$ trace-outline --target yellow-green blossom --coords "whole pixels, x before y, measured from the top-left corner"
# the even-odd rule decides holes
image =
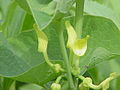
[[[85,53],[87,49],[87,41],[89,37],[89,35],[86,35],[88,36],[82,39],[76,40],[72,48],[74,53],[78,56],[83,56]]]
[[[67,21],[66,20],[65,25],[67,30],[68,36],[67,47],[72,49],[75,55],[76,54],[78,56],[83,56],[85,53],[87,49],[87,41],[89,37],[89,36],[88,34],[85,38],[81,39],[77,39],[77,35],[74,29],[71,24]]]
[[[41,52],[46,52],[47,51],[48,39],[45,33],[41,30],[40,29],[35,23],[34,25],[33,25],[37,35],[38,39],[38,51]]]
[[[65,23],[68,35],[67,47],[70,48],[72,47],[75,42],[76,38],[77,40],[77,35],[74,29],[68,21],[65,22]]]

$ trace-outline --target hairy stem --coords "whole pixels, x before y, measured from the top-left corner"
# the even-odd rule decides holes
[[[75,18],[75,29],[77,33],[78,38],[81,38],[82,32],[83,23],[83,19],[84,5],[84,0],[76,0],[76,5]]]

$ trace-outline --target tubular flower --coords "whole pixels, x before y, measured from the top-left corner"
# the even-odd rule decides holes
[[[74,29],[68,21],[65,22],[65,23],[68,35],[67,47],[70,48],[72,47],[75,42],[77,38],[77,35]]]
[[[41,30],[40,29],[35,23],[33,26],[36,32],[38,39],[38,50],[39,52],[43,52],[43,53],[47,51],[48,39],[45,33]]]
[[[64,71],[64,68],[63,70],[60,64],[53,64],[49,59],[47,52],[48,39],[45,33],[41,30],[40,29],[35,23],[33,26],[36,32],[38,39],[38,51],[43,53],[46,63],[55,70],[56,73],[59,73],[60,71]]]
[[[77,35],[74,29],[71,24],[67,21],[66,20],[65,25],[67,30],[68,36],[67,47],[72,49],[75,55],[79,56],[83,56],[85,53],[87,49],[87,41],[89,37],[89,36],[88,34],[85,38],[81,39],[77,39]]]
[[[87,49],[87,41],[89,37],[89,35],[86,36],[86,37],[82,39],[76,40],[72,48],[74,53],[78,56],[83,56],[85,53]]]

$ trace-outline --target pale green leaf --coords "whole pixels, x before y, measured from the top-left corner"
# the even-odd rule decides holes
[[[41,10],[46,7],[48,3],[46,0],[45,3],[41,2],[41,0],[40,1],[36,0],[27,0],[27,2],[29,6],[35,21],[37,24],[37,26],[38,24],[40,28],[43,29],[44,28],[50,23],[53,16],[52,16],[47,13],[43,11],[45,10]],[[47,3],[46,4],[46,2],[47,2]]]
[[[18,89],[21,90],[46,90],[40,86],[39,86],[35,84],[28,84],[23,86],[22,86]]]
[[[22,8],[28,12],[29,13],[31,13],[30,9],[26,0],[15,0],[21,7]]]
[[[111,8],[109,8],[104,5],[102,5],[94,1],[88,0],[85,1],[85,5],[84,12],[85,12],[90,15],[103,17],[107,18],[111,20],[116,24],[119,29],[120,29],[120,19],[118,14],[114,12]]]
[[[24,20],[25,14],[26,14],[24,10],[19,7],[14,1],[10,6],[8,10],[7,15],[2,26],[2,29],[5,35],[5,36],[9,37],[13,37],[18,35],[19,34],[20,34],[22,27],[22,25]]]

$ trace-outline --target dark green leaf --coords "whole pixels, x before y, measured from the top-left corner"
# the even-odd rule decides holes
[[[35,23],[33,16],[29,14],[26,14],[25,17],[23,25],[22,30],[23,31],[31,30],[33,27],[34,22]]]
[[[3,90],[10,90],[12,83],[13,85],[14,80],[7,78],[4,77],[3,80],[2,84],[3,88]]]
[[[2,83],[2,80],[3,82],[2,77],[0,77],[0,90],[4,89],[3,88]]]

